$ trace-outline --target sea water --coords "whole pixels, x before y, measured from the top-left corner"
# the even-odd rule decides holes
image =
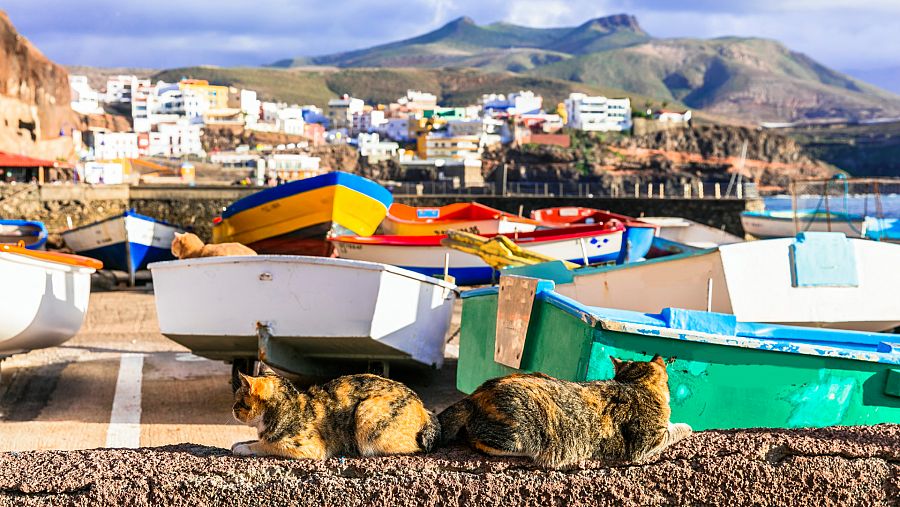
[[[879,198],[882,211],[882,216],[888,218],[900,218],[900,194],[884,194],[877,196],[873,194],[864,195],[834,196],[829,196],[828,203],[828,209],[833,212],[839,212],[877,217],[877,205]],[[764,198],[766,210],[777,211],[792,210],[792,200],[790,195],[779,195]],[[821,196],[803,196],[798,199],[798,210],[812,211],[817,209],[824,212],[826,208],[824,200]]]

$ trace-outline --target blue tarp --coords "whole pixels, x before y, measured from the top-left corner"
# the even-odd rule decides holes
[[[794,242],[789,246],[792,278],[792,286],[797,287],[845,286],[854,287],[858,286],[857,268],[853,243],[843,233],[827,232],[804,232],[798,234]]]

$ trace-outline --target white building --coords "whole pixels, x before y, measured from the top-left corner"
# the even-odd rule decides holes
[[[434,159],[465,160],[481,160],[481,137],[476,135],[456,136],[448,136],[432,133],[425,136],[425,158],[429,160]]]
[[[690,109],[682,112],[663,110],[655,112],[655,116],[658,121],[666,123],[689,123],[693,115]]]
[[[256,91],[242,89],[240,92],[240,108],[245,118],[245,123],[248,125],[252,125],[259,121],[261,113],[261,102],[258,100]]]
[[[81,114],[102,114],[103,110],[100,105],[100,93],[92,89],[89,84],[87,76],[81,75],[69,75],[69,81],[71,93],[71,108],[75,111]]]
[[[397,155],[399,148],[399,143],[387,141],[382,141],[377,133],[366,134],[361,132],[357,137],[357,145],[360,155],[368,158],[370,162],[391,158]]]
[[[362,112],[365,105],[363,100],[345,95],[337,99],[331,99],[328,103],[328,111],[329,119],[331,123],[330,128],[334,129],[348,128],[352,127],[353,113]]]
[[[385,115],[383,110],[376,110],[372,109],[354,113],[352,121],[351,132],[356,133],[367,133],[375,131],[382,125],[386,123]]]
[[[105,98],[105,102],[110,103],[131,103],[132,89],[137,81],[137,77],[133,75],[119,75],[107,79]]]
[[[153,156],[178,157],[189,155],[204,156],[205,152],[202,147],[201,136],[201,126],[197,124],[192,124],[187,121],[183,120],[177,123],[165,123],[157,125],[157,131],[149,133],[150,139],[149,155]]]
[[[463,136],[479,136],[481,147],[496,145],[510,139],[510,134],[508,126],[505,121],[488,117],[483,118],[466,120],[448,120],[447,127],[448,136],[454,137]]]
[[[185,116],[195,121],[202,121],[203,116],[210,110],[210,103],[208,94],[204,89],[189,87],[183,87],[182,91],[184,99],[184,110]]]
[[[565,102],[567,117],[567,126],[584,131],[626,131],[632,128],[631,110],[630,99],[626,98],[613,99],[600,96],[593,97],[580,93],[572,93]]]
[[[537,113],[541,111],[542,107],[542,96],[536,95],[531,91],[519,91],[511,93],[506,96],[502,94],[486,94],[482,96],[481,102],[485,115],[491,116],[505,113],[510,116]]]
[[[406,95],[397,100],[397,103],[411,113],[418,115],[425,110],[437,108],[437,97],[433,94],[416,90],[407,90]]]
[[[292,180],[303,179],[318,175],[324,172],[320,167],[320,158],[311,156],[307,154],[273,154],[266,159],[266,167],[270,175],[274,177],[279,177],[284,180]]]
[[[112,160],[126,158],[139,158],[138,138],[138,134],[134,132],[107,132],[95,131],[93,135],[92,155],[95,160]]]

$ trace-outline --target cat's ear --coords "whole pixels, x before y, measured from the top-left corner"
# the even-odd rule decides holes
[[[240,380],[241,386],[246,388],[249,390],[251,383],[252,378],[240,372],[238,372]]]
[[[188,233],[184,232],[179,232],[175,231],[174,234],[175,238],[179,238]]]
[[[270,376],[264,376],[260,377],[245,377],[249,383],[248,390],[251,395],[263,400],[271,398],[275,394],[277,378]]]
[[[610,359],[614,367],[614,372],[618,372],[621,367],[623,363],[623,361],[615,357],[610,355]]]
[[[651,362],[653,362],[663,367],[664,368],[666,368],[667,363],[666,362],[659,354],[656,354],[651,360]]]

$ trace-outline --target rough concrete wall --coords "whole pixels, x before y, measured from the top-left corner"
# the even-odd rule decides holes
[[[49,246],[60,247],[62,244],[58,234],[68,229],[68,223],[70,219],[74,228],[95,222],[124,212],[128,206],[127,199],[115,197],[119,193],[106,192],[96,195],[91,192],[67,192],[60,194],[61,199],[48,198],[39,186],[34,184],[16,185],[0,184],[0,218],[13,219],[38,220],[44,222],[50,233]],[[43,188],[53,190],[51,186]]]

